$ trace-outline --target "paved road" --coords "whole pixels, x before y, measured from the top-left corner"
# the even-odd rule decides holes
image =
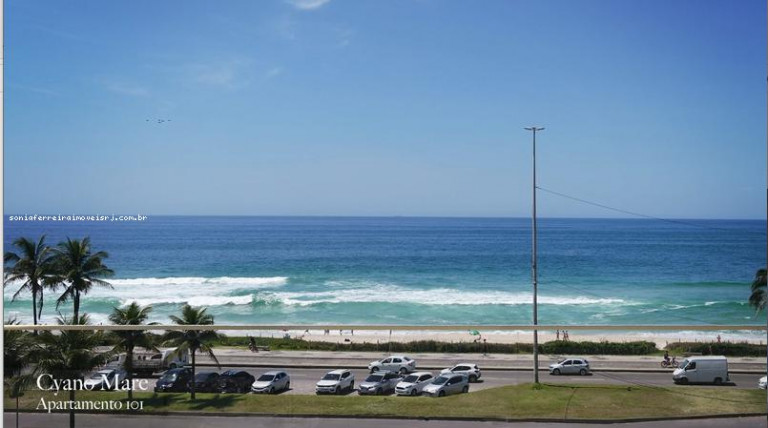
[[[657,373],[613,372],[607,373],[599,372],[586,376],[553,376],[541,371],[540,382],[553,384],[574,383],[593,385],[606,385],[610,384],[633,385],[672,386],[671,373]],[[481,381],[470,385],[470,392],[495,387],[532,382],[533,376],[531,371],[485,371],[482,375]],[[291,377],[291,389],[285,394],[314,394],[314,384],[329,370],[323,369],[287,369]],[[732,383],[724,386],[707,386],[711,388],[744,388],[749,389],[756,388],[759,375],[731,374]],[[238,369],[247,371],[257,377],[262,373],[280,368],[260,368],[228,366],[221,369]],[[368,376],[368,371],[361,369],[353,370],[357,386]],[[202,368],[197,371],[210,371],[212,368]],[[154,378],[149,382],[150,387],[154,386]]]
[[[440,421],[373,419],[305,418],[242,417],[182,416],[134,416],[112,415],[77,415],[77,427],[82,428],[133,428],[137,427],[148,428],[296,428],[358,428],[362,426],[369,428],[390,428],[400,426],[423,428],[563,428],[570,426],[568,422],[559,423],[495,422]],[[669,428],[766,428],[766,420],[763,416],[749,418],[723,418],[616,424],[609,426],[620,428],[653,428],[661,426]],[[68,414],[20,414],[20,428],[40,428],[63,427],[68,425]],[[15,427],[15,415],[11,413],[4,413],[4,427]],[[578,428],[605,428],[606,424],[579,424]]]
[[[365,368],[370,361],[379,360],[389,355],[380,352],[316,351],[273,351],[254,353],[238,348],[221,348],[215,350],[219,360],[223,364],[238,366],[249,366],[254,365],[291,367],[337,365],[355,368]],[[529,354],[490,354],[486,355],[474,353],[463,354],[441,353],[412,353],[408,355],[416,360],[418,368],[445,368],[461,362],[475,362],[482,368],[522,368],[527,369],[533,367],[533,356]],[[587,357],[593,369],[646,370],[660,371],[661,356],[623,356],[589,355]],[[754,357],[729,357],[729,370],[734,371],[752,370],[765,372],[767,359]],[[562,355],[542,355],[540,357],[540,364],[545,367],[549,364],[562,358]],[[207,356],[198,356],[198,363],[213,363]]]

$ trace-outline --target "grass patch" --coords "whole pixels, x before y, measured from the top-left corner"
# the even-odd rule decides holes
[[[174,412],[183,411],[254,413],[252,414],[389,416],[412,417],[465,417],[515,419],[529,418],[564,419],[599,419],[603,420],[650,417],[670,417],[748,413],[760,413],[765,411],[765,391],[728,388],[669,387],[665,388],[613,386],[540,385],[525,384],[495,388],[437,399],[421,397],[362,397],[355,395],[341,396],[201,394],[193,402],[187,394],[170,394],[136,393],[134,399],[144,401],[144,411]],[[50,392],[30,391],[19,400],[22,409],[35,409],[42,397],[48,400],[68,400],[66,393],[55,397]],[[82,391],[77,394],[77,400],[124,400],[127,394],[120,392],[92,392]],[[13,411],[16,401],[5,396],[5,411]]]

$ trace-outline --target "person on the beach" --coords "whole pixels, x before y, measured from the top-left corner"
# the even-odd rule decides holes
[[[559,342],[560,338],[560,331],[558,328],[556,331],[556,340],[558,340]]]

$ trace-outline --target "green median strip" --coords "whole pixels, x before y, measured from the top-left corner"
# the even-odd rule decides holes
[[[471,393],[438,398],[388,396],[384,397],[291,395],[211,394],[200,393],[195,401],[190,400],[188,394],[174,393],[166,394],[136,393],[133,399],[143,401],[143,412],[193,412],[284,415],[438,418],[537,419],[583,419],[598,420],[705,416],[756,413],[765,412],[765,391],[728,388],[671,387],[667,388],[612,386],[562,386],[525,384],[488,389]],[[67,401],[69,395],[63,392],[56,396],[49,392],[29,391],[19,400],[21,409],[33,410],[40,405],[41,399],[49,401]],[[76,401],[126,400],[125,392],[110,392],[82,391],[77,393]],[[15,400],[5,396],[5,411],[13,411],[16,404]]]

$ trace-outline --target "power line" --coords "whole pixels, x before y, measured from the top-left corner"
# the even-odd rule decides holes
[[[677,220],[662,218],[640,213],[613,207],[603,204],[587,200],[548,189],[538,186],[536,187],[538,189],[551,194],[586,204],[617,212],[630,215],[664,222],[708,229],[717,230],[728,230],[726,229],[699,224]]]

